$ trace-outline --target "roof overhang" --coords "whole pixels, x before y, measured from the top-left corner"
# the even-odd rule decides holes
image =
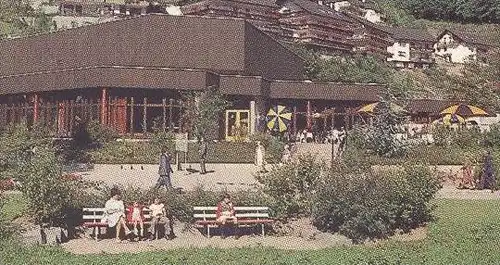
[[[273,99],[302,99],[317,100],[350,101],[378,101],[384,85],[378,84],[360,84],[330,83],[326,82],[294,81],[274,81],[270,84],[269,97]]]
[[[128,88],[161,89],[196,90],[202,90],[209,86],[218,86],[218,80],[217,75],[205,71],[180,69],[158,68],[130,67],[104,66],[92,67],[35,73],[7,76],[0,76],[0,94],[13,94],[48,91],[67,90],[83,88],[102,87],[119,87]]]

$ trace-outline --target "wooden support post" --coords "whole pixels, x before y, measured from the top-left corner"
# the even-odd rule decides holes
[[[183,131],[184,123],[183,125],[184,121],[183,108],[183,104],[182,100],[179,100],[177,105],[179,106],[179,117],[178,132],[180,133],[185,131]]]
[[[73,132],[74,124],[75,110],[74,112],[75,102],[74,100],[70,100],[69,104],[70,114],[69,120],[70,118],[69,127],[69,133],[71,134]]]
[[[173,111],[174,103],[174,99],[171,98],[169,101],[169,130],[172,131],[173,131],[174,128],[173,123]]]
[[[39,102],[38,95],[36,92],[34,95],[33,115],[33,122],[35,125],[38,121],[39,113]]]
[[[101,125],[106,125],[107,123],[107,107],[108,109],[107,102],[107,90],[106,88],[102,88],[101,95],[101,118],[100,116]]]
[[[307,102],[306,118],[307,118],[306,122],[307,120],[307,128],[309,131],[312,127],[312,109],[311,102],[309,99]]]
[[[134,133],[134,99],[135,98],[131,97],[130,102],[130,134],[133,135]]]
[[[114,130],[118,131],[117,120],[117,113],[118,115],[117,108],[117,99],[116,97],[112,97],[114,98],[110,100],[110,118],[111,120],[110,125]]]
[[[143,102],[143,125],[142,123],[143,129],[143,133],[146,134],[147,132],[147,99],[148,98],[144,97]]]
[[[163,114],[162,112],[163,116],[163,120],[162,127],[164,133],[166,130],[166,113],[167,105],[166,101],[167,102],[165,98],[163,98],[162,102]]]
[[[323,132],[326,132],[327,130],[327,120],[328,122],[327,113],[327,109],[328,108],[324,107],[323,116]]]
[[[297,107],[295,104],[293,107],[293,137],[295,137],[297,134]],[[296,138],[292,138],[294,139]]]
[[[351,128],[350,119],[351,108],[349,107],[348,106],[346,113],[344,114],[345,124],[345,129],[347,130]]]

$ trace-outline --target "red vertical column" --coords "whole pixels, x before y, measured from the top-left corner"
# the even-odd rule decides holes
[[[293,137],[295,137],[297,133],[297,107],[298,106],[294,105],[293,110]]]
[[[101,99],[101,125],[106,125],[107,123],[107,90],[106,88],[102,88]]]
[[[34,105],[33,110],[34,114],[33,119],[34,124],[37,123],[39,115],[39,101],[38,94],[34,94]]]

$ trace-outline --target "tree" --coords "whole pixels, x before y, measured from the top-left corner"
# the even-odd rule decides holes
[[[45,14],[40,10],[35,10],[31,5],[31,1],[25,0],[8,0],[6,1],[0,1],[0,38],[19,36],[23,36],[47,32],[52,30],[53,25],[51,17]]]
[[[206,139],[215,138],[217,137],[219,125],[219,120],[222,113],[230,104],[215,87],[209,87],[203,92],[197,92],[184,95],[186,106],[186,111],[184,114],[184,119],[187,125],[187,131],[191,133],[192,136],[199,139],[202,137]]]

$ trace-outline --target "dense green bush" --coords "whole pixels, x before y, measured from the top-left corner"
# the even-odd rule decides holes
[[[312,196],[316,182],[320,177],[322,173],[325,169],[325,165],[321,164],[315,162],[315,157],[310,155],[303,155],[290,163],[279,166],[275,166],[270,172],[258,175],[257,179],[263,186],[263,192],[271,197],[275,200],[275,210],[279,218],[286,218],[301,215],[309,215]]]
[[[277,163],[281,161],[282,151],[283,153],[285,143],[281,142],[278,138],[271,135],[267,133],[258,133],[250,136],[250,140],[254,143],[254,152],[255,154],[256,142],[259,140],[265,149],[265,159],[267,163]]]
[[[85,124],[84,125],[84,133],[87,133],[87,136],[91,144],[95,144],[99,146],[101,146],[113,140],[117,137],[117,133],[112,128],[107,126],[103,126],[98,120],[92,120]]]
[[[364,172],[354,172],[350,170],[334,170],[318,184],[312,209],[313,223],[322,231],[338,232],[350,238],[357,243],[363,242],[367,239],[386,238],[399,230],[407,231],[422,225],[431,220],[432,206],[429,202],[440,187],[440,180],[433,177],[427,166],[406,166],[404,167],[395,167],[387,170]]]

